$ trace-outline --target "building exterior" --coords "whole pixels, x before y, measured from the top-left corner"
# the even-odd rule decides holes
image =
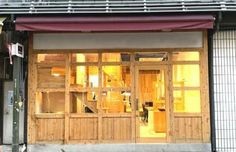
[[[27,142],[29,151],[62,150],[76,151],[80,150],[111,151],[111,145],[119,151],[223,151],[236,149],[235,140],[234,110],[235,106],[233,94],[235,90],[233,82],[234,78],[234,40],[235,31],[228,28],[236,26],[233,18],[235,1],[103,1],[96,1],[3,1],[0,5],[0,13],[7,18],[3,24],[14,22],[16,42],[20,42],[25,45],[28,62],[27,71],[27,94],[25,104],[26,117],[25,126],[25,142]],[[4,24],[4,29],[9,28]],[[26,37],[25,42],[21,39]]]

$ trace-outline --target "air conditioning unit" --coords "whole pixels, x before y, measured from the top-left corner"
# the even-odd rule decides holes
[[[22,58],[24,57],[24,46],[18,43],[14,44],[11,44],[11,48],[10,52],[11,50],[11,55],[14,56],[14,55]]]

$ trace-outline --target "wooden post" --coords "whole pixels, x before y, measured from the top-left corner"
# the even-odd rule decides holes
[[[70,124],[69,126],[70,120],[69,116],[70,110],[70,89],[69,91],[70,85],[70,72],[71,74],[70,69],[71,69],[70,66],[70,55],[68,54],[66,54],[66,61],[65,72],[66,70],[65,75],[65,115],[64,126],[65,130],[64,135],[64,142],[66,145],[69,141],[69,130]]]
[[[131,73],[130,71],[131,79],[131,104],[132,108],[131,106],[132,111],[131,124],[132,131],[131,135],[131,139],[134,143],[136,140],[136,116],[135,101],[135,81],[136,83],[135,78],[135,68],[134,64],[135,60],[134,55],[136,54],[132,53],[131,55],[131,59],[130,63],[131,61],[130,69]]]
[[[202,103],[201,107],[202,113],[202,127],[203,133],[202,131],[203,142],[206,143],[210,142],[210,119],[209,98],[209,84],[208,77],[209,79],[208,72],[208,44],[207,31],[204,31],[203,34],[203,51],[201,51],[201,66],[200,64],[201,70],[201,99]]]
[[[28,133],[28,136],[27,141],[28,139],[28,144],[34,144],[36,140],[36,129],[35,106],[36,92],[37,84],[37,73],[36,66],[35,62],[37,61],[37,55],[33,53],[33,35],[32,33],[30,34],[29,43],[28,61],[28,99],[28,113],[27,117],[28,121],[27,129]]]
[[[103,113],[102,108],[102,83],[103,83],[102,80],[102,63],[101,65],[102,61],[102,53],[99,53],[98,56],[98,68],[99,82],[99,86],[98,90],[99,94],[98,99],[98,104],[97,102],[98,106],[98,142],[101,143],[102,139],[102,114]]]

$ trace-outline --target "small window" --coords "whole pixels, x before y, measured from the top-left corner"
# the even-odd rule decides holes
[[[71,59],[73,63],[74,63],[78,62],[76,63],[91,62],[98,62],[98,54],[96,53],[76,53],[72,54],[72,59]]]
[[[65,63],[65,55],[63,54],[38,54],[37,57],[37,62],[40,63]]]
[[[36,113],[64,113],[65,105],[65,92],[38,92],[36,96]]]
[[[130,54],[128,53],[103,53],[102,56],[102,62],[125,62],[130,61]]]
[[[91,88],[98,87],[98,67],[96,66],[72,66],[71,71],[71,85],[73,85],[79,87],[89,87]]]
[[[102,110],[106,113],[118,113],[131,112],[131,106],[130,91],[103,91],[102,94]]]
[[[173,52],[172,56],[172,60],[175,61],[199,61],[199,52]]]
[[[197,113],[201,112],[200,92],[199,90],[175,90],[174,93],[174,112],[182,112]]]
[[[173,65],[173,77],[174,87],[188,86],[191,87],[199,87],[200,85],[200,74],[199,65]]]
[[[96,91],[83,91],[79,92],[72,92],[70,98],[71,99],[70,110],[71,113],[97,113],[98,111],[97,103],[98,99],[98,92]]]
[[[102,69],[102,77],[103,87],[130,87],[131,83],[130,82],[130,68],[127,66],[103,66]]]
[[[64,88],[65,86],[65,68],[63,67],[57,67],[53,66],[41,67],[39,66],[37,70],[38,70],[37,78],[38,82],[38,87],[45,88]]]
[[[148,52],[146,53],[136,53],[135,56],[135,61],[146,62],[156,62],[167,61],[168,59],[168,54],[165,52],[156,52],[150,53],[152,52]]]

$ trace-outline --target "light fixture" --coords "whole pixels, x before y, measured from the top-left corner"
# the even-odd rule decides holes
[[[53,73],[52,75],[56,77],[59,77],[61,75],[58,73]]]
[[[0,35],[2,31],[3,21],[7,18],[4,17],[0,17]]]
[[[131,92],[129,91],[121,91],[121,95],[124,96],[131,96]]]

